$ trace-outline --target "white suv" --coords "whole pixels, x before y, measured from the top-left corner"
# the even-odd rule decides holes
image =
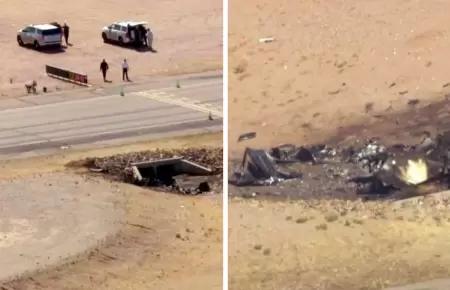
[[[146,29],[145,26],[148,22],[138,21],[119,21],[121,22],[116,22],[110,25],[103,28],[102,33],[102,37],[105,43],[112,42],[117,42],[122,45],[131,43],[134,35],[134,31],[138,29]],[[128,28],[131,28],[131,36],[128,32]]]
[[[43,24],[41,25],[30,25],[23,29],[18,32],[17,37],[17,41],[20,46],[29,45],[33,45],[37,49],[48,46],[62,46],[62,32],[61,28],[50,24]]]

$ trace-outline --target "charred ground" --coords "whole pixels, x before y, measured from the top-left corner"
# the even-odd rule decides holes
[[[287,199],[336,198],[352,200],[358,199],[362,193],[360,183],[348,183],[349,180],[356,177],[367,176],[367,172],[361,168],[361,163],[355,162],[347,162],[352,153],[355,157],[369,140],[387,147],[389,152],[395,152],[398,158],[407,155],[416,154],[418,144],[429,136],[433,138],[448,130],[450,124],[448,95],[444,95],[441,101],[428,104],[421,104],[417,102],[408,102],[409,109],[399,112],[394,112],[387,110],[382,114],[372,114],[368,112],[366,117],[358,123],[344,127],[336,128],[336,134],[319,143],[327,149],[328,160],[314,165],[295,162],[281,165],[283,171],[300,173],[302,177],[284,181],[275,185],[239,187],[230,186],[230,196],[256,197],[267,197],[281,199]],[[439,191],[448,187],[447,183],[438,181],[413,189],[409,188],[397,193],[395,197],[402,198]],[[241,160],[234,159],[230,163],[230,170],[233,171],[240,167]],[[304,146],[309,149],[317,150],[317,144],[294,144],[298,146]],[[440,167],[441,156],[434,156],[432,162],[436,171],[436,160]],[[315,128],[313,123],[310,128]],[[311,135],[315,131],[311,129]]]

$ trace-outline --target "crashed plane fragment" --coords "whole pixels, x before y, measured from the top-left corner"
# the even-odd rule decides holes
[[[268,185],[276,183],[283,180],[301,177],[301,173],[287,173],[279,170],[275,161],[265,150],[246,148],[241,165],[239,170],[231,175],[229,182],[234,185],[238,186],[261,185]]]
[[[392,146],[385,146],[369,140],[366,144],[358,149],[350,146],[346,148],[332,147],[321,144],[309,146],[298,146],[287,144],[272,148],[268,150],[246,148],[240,170],[232,175],[230,183],[239,186],[274,184],[287,179],[302,177],[301,172],[285,172],[281,169],[286,165],[297,162],[307,164],[311,166],[321,166],[325,169],[327,165],[350,168],[360,168],[360,171],[349,172],[346,183],[354,183],[366,193],[378,195],[387,195],[404,190],[415,190],[425,184],[436,182],[440,183],[445,182],[448,188],[450,149],[450,131],[438,135],[434,138],[427,136],[421,143],[414,145],[397,144]],[[344,165],[350,163],[358,165],[351,167]]]

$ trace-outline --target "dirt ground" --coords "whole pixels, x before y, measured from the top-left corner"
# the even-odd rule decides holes
[[[100,180],[87,176],[71,174],[66,172],[54,172],[43,174],[39,173],[20,178],[0,180],[0,185],[2,189],[0,217],[0,258],[7,267],[0,270],[0,280],[13,279],[22,273],[33,271],[58,263],[63,259],[75,257],[82,255],[96,247],[110,236],[115,234],[121,228],[123,211],[117,198],[117,187],[105,180]]]
[[[115,184],[117,191],[117,198],[122,200],[122,204],[125,208],[124,228],[117,236],[111,239],[102,247],[87,257],[81,257],[79,261],[51,269],[22,280],[1,285],[2,289],[14,289],[18,290],[33,289],[210,289],[222,289],[222,210],[221,195],[207,195],[196,197],[187,197],[158,192],[124,184]],[[37,171],[43,174],[57,170],[66,174],[76,174],[63,166],[69,161],[89,156],[104,156],[112,154],[162,147],[175,148],[197,145],[212,146],[222,146],[221,133],[155,141],[87,151],[69,151],[49,157],[38,157],[31,159],[2,162],[2,180],[13,177],[24,178]]]
[[[2,98],[20,96],[25,93],[24,84],[34,79],[38,82],[39,87],[46,86],[51,91],[74,88],[71,84],[51,79],[45,75],[45,65],[48,64],[86,74],[93,86],[104,86],[99,69],[101,59],[106,59],[110,66],[109,79],[114,83],[121,82],[121,64],[124,58],[128,60],[130,67],[130,78],[134,81],[144,80],[157,75],[170,75],[219,69],[222,67],[222,1],[218,0],[211,1],[197,0],[186,2],[176,0],[155,2],[146,4],[138,0],[125,1],[107,0],[93,2],[84,0],[69,4],[54,0],[39,4],[39,13],[31,13],[36,6],[28,0],[20,0],[13,3],[1,0],[0,4],[5,16],[0,20],[0,24],[3,28],[0,34],[0,49],[3,62],[0,72],[0,94]],[[19,47],[16,40],[17,31],[32,23],[46,23],[55,21],[62,23],[67,22],[71,29],[69,42],[73,44],[60,53],[45,53]],[[101,31],[103,27],[113,22],[122,20],[140,20],[147,21],[154,34],[154,48],[158,53],[142,52],[103,43],[101,37]]]
[[[244,144],[265,146],[288,142],[302,143],[319,141],[335,131],[337,127],[357,122],[369,112],[369,120],[375,115],[388,109],[398,110],[404,108],[408,100],[416,98],[425,103],[439,99],[441,91],[448,91],[450,60],[446,57],[450,47],[448,25],[450,21],[445,12],[450,3],[439,1],[335,1],[331,3],[324,1],[248,1],[244,4],[235,0],[231,0],[229,10],[229,65],[230,147],[235,152],[243,147],[234,142],[239,134],[255,130],[259,137]],[[275,36],[275,41],[271,43],[258,43],[260,37]],[[247,114],[250,110],[259,114]]]
[[[450,244],[449,230],[448,195],[444,202],[432,202],[428,205],[417,202],[413,205],[393,207],[379,203],[348,203],[344,201],[312,202],[305,203],[300,201],[289,203],[234,199],[230,204],[230,227],[229,250],[231,255],[229,265],[229,289],[237,290],[252,289],[259,290],[274,289],[305,290],[379,290],[386,286],[408,283],[412,281],[424,281],[438,277],[449,276],[450,255],[446,249]]]
[[[435,131],[449,128],[448,102],[450,62],[446,57],[450,48],[449,21],[445,13],[450,4],[442,1],[308,1],[248,1],[244,4],[231,0],[229,10],[230,17],[229,38],[229,143],[231,159],[239,158],[245,146],[264,148],[285,143],[301,144],[319,142],[339,143],[353,141],[361,136],[377,136],[387,142],[403,142],[417,138],[423,130]],[[230,289],[378,289],[383,286],[450,276],[448,271],[449,257],[444,249],[449,241],[445,224],[434,225],[432,214],[424,213],[424,219],[431,219],[431,224],[395,217],[399,214],[384,204],[387,219],[372,219],[346,227],[344,218],[339,217],[340,223],[323,222],[326,211],[336,208],[339,212],[344,205],[329,206],[323,201],[320,210],[303,206],[302,201],[287,203],[233,199],[230,204]],[[238,135],[254,130],[258,134],[255,139],[240,143],[236,141]],[[268,43],[259,43],[259,38],[274,37],[275,41]],[[315,222],[303,222],[303,216],[314,217]],[[322,222],[328,225],[327,230],[316,229]],[[363,207],[358,215],[371,216]],[[261,244],[262,250],[254,250],[255,243]],[[407,207],[403,211],[414,212],[414,207]],[[264,248],[270,249],[270,254],[263,255]],[[285,220],[290,215],[293,221]]]

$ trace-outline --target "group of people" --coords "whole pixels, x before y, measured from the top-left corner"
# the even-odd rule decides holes
[[[136,26],[132,26],[128,25],[127,30],[127,35],[132,41],[133,45],[137,48],[143,47],[147,47],[151,50],[153,50],[152,44],[153,42],[153,34],[150,29],[145,27],[141,25]],[[65,41],[66,45],[70,45],[69,42],[69,36],[70,28],[66,22],[62,25],[57,22],[52,22],[51,24],[59,28],[61,31]]]
[[[124,59],[124,60],[121,66],[122,66],[122,75],[123,81],[130,81],[128,74],[129,65],[126,59]],[[106,75],[107,77],[107,71],[109,70],[109,66],[105,59],[104,58],[100,64],[100,70],[102,73],[103,78],[104,82],[107,82]]]
[[[146,28],[141,25],[134,27],[128,26],[127,35],[132,41],[133,45],[137,48],[144,46],[150,48],[150,50],[153,50],[152,46],[153,38],[153,34],[150,29]],[[59,28],[61,31],[65,40],[66,44],[69,45],[69,33],[70,29],[66,22],[62,26],[56,22],[52,22],[51,24]],[[102,74],[104,82],[107,82],[106,76],[109,69],[109,65],[104,58],[100,64],[100,70]],[[122,64],[122,75],[123,81],[130,81],[128,74],[129,64],[125,58]]]
[[[151,50],[153,50],[152,46],[153,38],[153,34],[150,29],[146,29],[143,25],[133,26],[128,25],[127,30],[127,37],[131,39],[133,44],[137,49],[143,46],[147,47]],[[106,76],[107,78],[107,73],[109,69],[109,65],[104,58],[100,64],[100,70],[102,74],[104,82],[108,82]],[[129,64],[125,58],[121,66],[122,68],[122,77],[123,81],[130,81],[128,74],[129,68]]]
[[[127,30],[127,37],[131,39],[133,44],[135,48],[139,48],[143,46],[148,47],[152,50],[153,34],[149,28],[145,28],[144,26],[140,25],[136,26],[132,26],[128,25]]]

